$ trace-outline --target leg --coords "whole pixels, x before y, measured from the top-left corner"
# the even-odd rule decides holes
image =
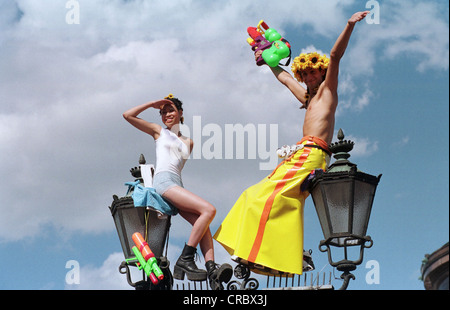
[[[203,253],[208,252],[208,249],[212,248],[212,238],[209,229],[209,225],[215,217],[216,211],[215,207],[205,200],[198,196],[181,187],[177,186],[168,190],[164,193],[163,197],[169,201],[180,210],[180,215],[188,221],[193,227],[187,243],[189,246],[196,247],[200,242]],[[209,236],[209,240],[203,240],[204,235]]]
[[[202,238],[199,243],[200,247],[200,248],[205,259],[205,261],[214,260],[214,252],[212,236],[209,227],[208,227]],[[187,212],[180,210],[180,215],[187,221],[193,226],[199,217],[199,215],[192,213]],[[188,240],[188,244],[191,245],[189,242]]]
[[[163,197],[179,209],[180,215],[192,224],[192,230],[187,243],[184,248],[181,255],[177,261],[174,268],[174,278],[183,280],[185,273],[189,280],[202,281],[207,279],[207,272],[203,270],[198,269],[194,260],[197,246],[200,242],[205,257],[205,260],[213,254],[212,236],[209,232],[210,241],[203,237],[209,235],[205,233],[209,230],[209,225],[215,215],[215,208],[203,199],[181,187],[176,186],[164,192]]]
[[[220,290],[224,288],[222,282],[226,283],[231,279],[233,271],[231,265],[224,263],[226,264],[219,265],[214,262],[214,251],[212,235],[210,229],[208,228],[200,242],[200,247],[204,256],[206,264],[205,265],[207,270],[210,287],[213,290]],[[192,224],[195,222],[198,217],[198,215],[192,213],[188,213],[180,210],[180,215],[184,217],[186,220]]]
[[[179,214],[193,226],[187,245],[194,248],[199,244],[205,259],[207,270],[207,276],[209,279],[211,289],[215,290],[224,288],[220,282],[228,282],[232,275],[232,268],[229,264],[217,265],[214,261],[214,250],[212,236],[209,226],[215,215],[216,209],[209,203],[200,197],[192,193],[181,187],[176,186],[168,190],[164,193],[164,198],[168,200],[179,209]],[[199,280],[203,276],[196,270],[196,266],[191,263],[189,268],[186,263],[186,259],[184,264],[181,260],[177,261],[177,276],[185,277],[181,275],[185,271],[190,278]]]

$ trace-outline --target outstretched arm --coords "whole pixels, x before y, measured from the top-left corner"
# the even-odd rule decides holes
[[[278,80],[279,82],[286,86],[299,101],[304,105],[305,105],[306,101],[306,96],[307,92],[305,88],[292,77],[292,75],[280,67],[278,66],[276,67],[270,67],[270,68],[275,76]]]
[[[355,24],[365,18],[369,11],[365,11],[363,12],[358,12],[352,15],[352,16],[348,21],[344,29],[336,41],[330,53],[330,60],[325,81],[325,85],[329,87],[333,91],[337,91],[338,79],[339,67],[339,63],[346,49]]]
[[[306,101],[306,90],[293,78],[291,74],[290,74],[279,66],[274,67],[270,67],[268,66],[272,71],[274,75],[281,84],[285,85],[302,104],[305,105]],[[263,51],[257,51],[255,54],[255,61],[261,55]]]
[[[140,105],[130,109],[123,113],[123,117],[131,124],[135,127],[144,132],[149,134],[156,140],[159,136],[161,130],[161,126],[157,124],[146,121],[138,117],[139,114],[149,108],[161,109],[165,103],[171,103],[171,101],[166,99],[160,100],[154,101]]]

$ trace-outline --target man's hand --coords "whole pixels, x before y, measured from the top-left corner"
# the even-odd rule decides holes
[[[259,56],[264,52],[262,50],[258,50],[257,52],[256,50],[255,57],[255,61],[257,61]]]
[[[354,25],[355,23],[360,21],[365,18],[370,11],[364,11],[362,12],[358,12],[352,15],[352,16],[348,21],[348,22],[350,25]]]

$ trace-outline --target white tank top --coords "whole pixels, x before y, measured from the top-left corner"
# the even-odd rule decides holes
[[[181,177],[181,171],[183,168],[185,163],[188,158],[190,153],[188,148],[186,144],[182,142],[180,138],[175,134],[169,130],[165,128],[161,128],[160,136],[156,141],[156,169],[155,174],[164,171],[168,171],[176,174]]]

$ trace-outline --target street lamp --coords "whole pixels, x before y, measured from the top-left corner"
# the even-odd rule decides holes
[[[351,155],[347,153],[353,149],[354,142],[345,140],[341,128],[337,135],[339,142],[330,145],[330,149],[336,160],[326,171],[316,170],[315,175],[310,184],[309,190],[311,194],[324,236],[324,240],[320,241],[319,250],[328,253],[328,262],[343,273],[340,277],[345,281],[340,289],[347,289],[350,278],[355,279],[351,271],[355,270],[357,265],[362,264],[364,249],[372,246],[373,242],[370,236],[366,236],[367,229],[375,193],[381,174],[377,177],[359,171],[356,165],[347,160]],[[344,259],[337,261],[333,261],[330,246],[344,249]],[[349,250],[359,246],[359,258],[355,260],[349,259]]]
[[[119,272],[127,275],[128,284],[137,289],[170,289],[173,281],[169,268],[169,263],[163,253],[166,243],[170,226],[170,216],[159,217],[157,212],[149,208],[143,207],[135,207],[131,196],[132,192],[129,191],[123,198],[113,194],[113,201],[110,207],[111,214],[113,218],[125,259],[119,267]],[[128,266],[134,266],[138,263],[132,250],[134,243],[132,236],[135,232],[139,232],[145,239],[158,261],[159,265],[165,276],[165,280],[156,287],[146,278],[143,272],[144,279],[135,283],[131,281],[131,277]],[[141,175],[141,167],[136,167],[129,170],[133,176],[143,184],[143,179]],[[140,165],[145,165],[145,159],[142,154],[139,161]]]

